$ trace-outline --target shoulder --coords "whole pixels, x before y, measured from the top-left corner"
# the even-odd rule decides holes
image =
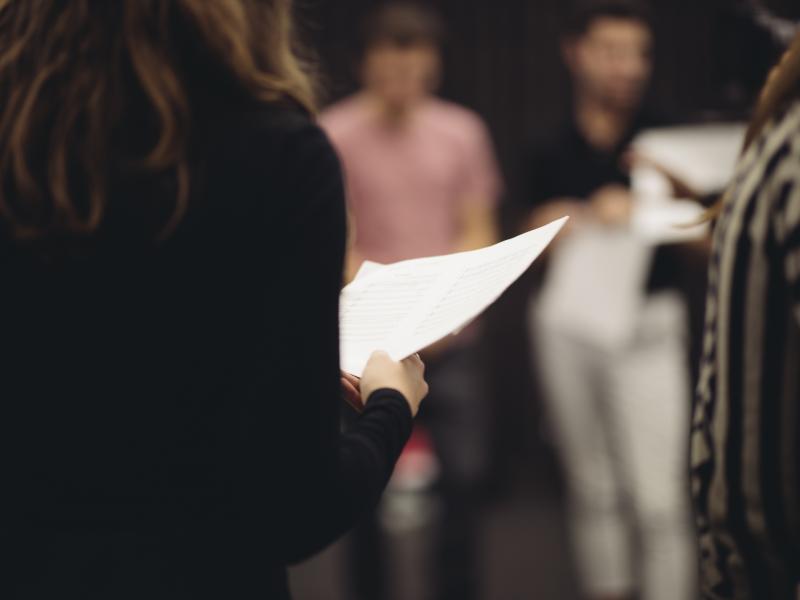
[[[233,146],[252,146],[252,150],[261,151],[273,149],[280,152],[300,150],[307,144],[320,147],[328,146],[327,137],[317,123],[313,116],[298,108],[282,105],[257,104],[243,109],[230,117],[223,137]]]
[[[776,200],[774,207],[780,217],[785,217],[795,227],[800,219],[800,100],[796,100],[773,123],[760,143],[763,149],[758,168],[763,171],[764,176],[771,179],[770,186]]]
[[[431,116],[444,119],[449,124],[455,126],[457,125],[471,127],[484,127],[483,121],[479,115],[474,111],[468,108],[450,101],[438,98],[433,98],[427,102],[426,109]]]
[[[777,115],[753,141],[740,159],[729,193],[730,200],[727,205],[727,211],[730,215],[748,207],[762,207],[771,213],[771,219],[780,240],[784,239],[789,231],[797,227],[800,220],[800,99]]]
[[[426,125],[436,130],[440,133],[452,136],[463,141],[483,141],[488,140],[489,136],[488,130],[483,119],[474,111],[470,109],[449,101],[437,98],[433,98],[426,103],[422,113]]]
[[[344,99],[326,108],[320,115],[319,124],[333,140],[337,142],[361,131],[368,124],[368,112],[361,97],[356,95]]]
[[[740,176],[749,173],[757,172],[760,176],[774,176],[780,174],[787,174],[786,170],[780,167],[787,165],[795,168],[790,168],[788,173],[796,179],[800,177],[796,167],[800,158],[800,100],[793,103],[771,121],[749,147],[741,159],[738,170]]]
[[[282,211],[303,210],[302,206],[310,207],[321,192],[336,191],[341,184],[341,171],[338,157],[326,134],[311,116],[298,108],[263,104],[254,104],[246,107],[239,107],[219,116],[205,141],[206,153],[198,172],[202,183],[221,204],[218,208],[224,212],[260,211],[266,206]]]
[[[764,137],[764,145],[773,150],[773,152],[781,148],[786,148],[786,154],[793,155],[796,160],[800,147],[800,98],[791,104],[780,114],[775,119],[765,132]]]
[[[329,163],[336,162],[335,153],[326,134],[311,115],[296,107],[283,105],[273,105],[260,103],[244,107],[221,117],[208,141],[211,155],[229,168],[241,174],[247,171],[254,176],[267,173],[276,174],[291,172],[293,165],[308,165],[309,161],[320,160]]]

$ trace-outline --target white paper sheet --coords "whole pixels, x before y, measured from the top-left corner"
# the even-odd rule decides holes
[[[354,278],[354,281],[363,277],[378,270],[379,270],[385,266],[384,264],[371,261],[364,261],[361,265]]]
[[[596,347],[612,350],[628,343],[633,334],[644,295],[644,288],[652,257],[653,247],[625,228],[610,228],[585,224],[574,229],[552,252],[544,285],[534,304],[537,320]]]
[[[747,125],[740,123],[719,124],[675,127],[647,130],[638,136],[631,145],[636,152],[656,162],[683,180],[697,191],[704,194],[709,194],[719,192],[726,188],[732,178],[742,147]]]
[[[567,221],[566,217],[548,225],[484,249],[444,256],[418,259],[382,266],[371,266],[342,291],[340,302],[340,324],[341,368],[345,371],[360,376],[369,357],[375,350],[384,350],[396,360],[406,358],[464,327],[498,299],[503,292],[524,273],[553,239]]]
[[[696,202],[688,200],[680,200],[666,199],[662,201],[635,202],[631,217],[631,231],[644,242],[653,245],[672,244],[702,239],[708,236],[711,227],[707,224],[699,224],[706,210],[703,206]]]

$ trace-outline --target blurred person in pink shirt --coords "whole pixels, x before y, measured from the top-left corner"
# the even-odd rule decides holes
[[[348,194],[348,201],[355,233],[348,264],[353,275],[363,259],[386,263],[405,259],[479,248],[495,242],[494,209],[501,185],[489,134],[481,119],[469,110],[433,96],[441,71],[440,43],[441,31],[439,21],[420,8],[397,4],[389,6],[373,16],[366,30],[366,48],[361,68],[362,90],[325,111],[320,120],[343,160]]]
[[[440,48],[444,30],[437,16],[418,5],[388,4],[379,9],[365,23],[363,56],[359,67],[363,90],[324,111],[321,121],[343,162],[352,234],[347,263],[347,277],[351,280],[364,260],[384,263],[474,249],[490,245],[497,240],[494,211],[502,187],[490,136],[481,119],[469,110],[434,96],[442,71]],[[436,573],[438,598],[471,599],[475,593],[475,537],[478,511],[477,492],[488,465],[488,412],[478,328],[473,328],[425,353],[431,391],[426,419],[440,467],[438,487],[444,508],[438,561],[431,570]],[[364,599],[377,600],[386,596],[387,583],[382,562],[381,536],[374,521],[356,534],[356,593]],[[402,458],[395,476],[404,470]]]

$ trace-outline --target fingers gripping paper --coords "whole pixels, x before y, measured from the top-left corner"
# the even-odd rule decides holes
[[[403,359],[460,330],[484,311],[515,281],[523,274],[550,243],[568,219],[563,218],[543,227],[484,249],[444,256],[411,260],[384,266],[372,265],[342,291],[340,302],[341,369],[360,377],[370,355],[377,350],[384,350],[396,360]]]

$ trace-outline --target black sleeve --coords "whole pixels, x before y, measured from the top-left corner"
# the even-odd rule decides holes
[[[339,433],[341,398],[339,362],[338,301],[341,288],[346,234],[345,199],[339,162],[330,143],[318,127],[308,122],[289,137],[281,153],[286,196],[280,200],[288,206],[281,220],[283,251],[274,270],[276,284],[273,314],[283,316],[272,325],[268,368],[293,391],[291,397],[283,398],[273,414],[279,414],[283,456],[277,457],[278,483],[273,488],[271,504],[277,508],[273,525],[276,537],[272,544],[284,562],[296,562],[314,554],[346,532],[362,514],[376,505],[412,428],[412,417],[405,399],[397,391],[381,390],[369,397],[366,410],[348,434]],[[275,211],[269,211],[265,219],[274,219]],[[277,226],[267,222],[264,229]]]

